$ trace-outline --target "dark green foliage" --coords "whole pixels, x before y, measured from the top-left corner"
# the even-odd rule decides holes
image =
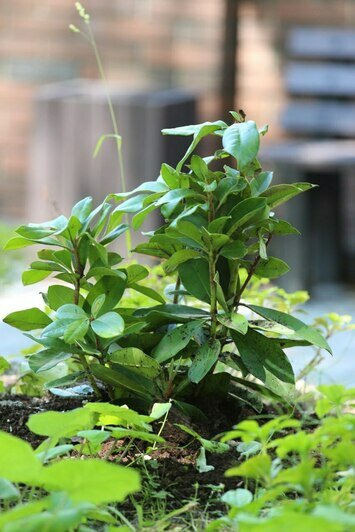
[[[18,236],[7,245],[9,249],[40,243],[43,247],[31,268],[22,275],[24,284],[34,283],[51,275],[65,284],[52,285],[43,297],[50,311],[47,315],[37,309],[10,314],[4,321],[25,331],[40,329],[42,333],[35,339],[44,349],[30,357],[30,367],[38,373],[70,357],[73,376],[67,376],[70,385],[86,376],[99,396],[104,386],[112,399],[138,399],[148,406],[155,400],[175,399],[177,405],[196,402],[203,396],[220,394],[253,403],[252,395],[259,391],[291,401],[294,388],[293,370],[282,347],[301,342],[329,350],[328,344],[318,332],[290,315],[260,306],[248,306],[244,298],[246,290],[254,277],[276,278],[286,273],[290,267],[280,259],[268,256],[268,244],[273,236],[298,233],[290,224],[276,217],[272,208],[313,187],[307,183],[271,186],[272,172],[263,172],[257,157],[261,134],[253,121],[237,121],[230,126],[220,121],[162,131],[164,134],[192,136],[191,145],[175,169],[163,163],[158,180],[144,183],[131,192],[111,195],[93,211],[91,198],[86,198],[75,205],[69,220],[63,216],[46,223],[22,226],[17,230]],[[121,220],[129,213],[135,230],[157,208],[165,220],[135,251],[161,261],[166,276],[172,276],[175,287],[171,292],[171,300],[151,286],[141,284],[150,271],[138,264],[122,266],[121,257],[106,247],[128,228]],[[218,136],[222,147],[210,157],[201,158],[193,152],[206,135]],[[153,307],[127,308],[124,302],[132,289],[159,304]],[[231,370],[238,370],[242,375],[230,377]],[[225,375],[222,387],[216,385],[219,378]],[[255,407],[259,409],[259,399],[255,396]],[[262,385],[252,382],[256,378]]]

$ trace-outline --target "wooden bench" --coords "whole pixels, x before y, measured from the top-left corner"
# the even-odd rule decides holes
[[[283,181],[310,181],[320,185],[318,189],[293,200],[283,212],[303,233],[302,237],[280,245],[278,250],[292,266],[293,273],[288,274],[287,285],[292,288],[311,287],[318,282],[355,282],[355,84],[355,30],[329,28],[297,27],[288,32],[286,41],[285,84],[289,102],[281,115],[281,123],[288,136],[292,138],[267,147],[262,154],[263,163],[274,165],[276,179]]]

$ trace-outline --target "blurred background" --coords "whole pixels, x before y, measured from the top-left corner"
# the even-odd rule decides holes
[[[129,188],[144,180],[157,178],[161,161],[174,163],[184,147],[183,143],[174,148],[160,133],[161,128],[224,118],[230,109],[242,109],[261,126],[269,123],[269,133],[263,140],[262,158],[266,168],[275,171],[275,181],[311,181],[321,185],[306,198],[295,199],[285,215],[303,231],[303,237],[291,237],[275,251],[290,261],[293,268],[283,281],[289,290],[307,288],[314,297],[314,313],[321,311],[355,312],[355,299],[352,292],[355,274],[355,0],[85,0],[84,6],[91,15],[91,24],[100,53],[123,139],[123,149]],[[101,134],[112,133],[105,92],[91,46],[80,35],[69,30],[70,23],[83,27],[72,0],[1,0],[0,5],[0,245],[20,221],[41,221],[68,211],[73,202],[88,194],[101,201],[107,192],[119,191],[119,174],[114,147],[107,141],[96,159],[91,158],[97,141]],[[0,251],[0,282],[3,287],[14,279],[18,282],[22,256]],[[11,296],[2,300],[3,316],[16,299],[12,291]],[[24,301],[24,291],[17,292],[18,298]]]

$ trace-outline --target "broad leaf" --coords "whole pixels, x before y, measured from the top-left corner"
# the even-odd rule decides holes
[[[64,352],[59,352],[53,349],[46,349],[34,354],[29,357],[29,367],[35,372],[46,371],[54,367],[59,363],[71,357],[71,354]]]
[[[286,262],[278,258],[274,257],[270,257],[264,261],[264,259],[260,260],[257,266],[254,271],[255,275],[271,279],[277,278],[287,273],[290,269]]]
[[[242,171],[246,169],[250,163],[252,163],[256,157],[259,149],[259,142],[260,144],[259,133],[256,124],[252,121],[245,122],[234,124],[226,129],[223,135],[222,142],[224,150],[234,157],[237,161],[237,168]]]
[[[253,311],[266,319],[280,324],[294,331],[295,335],[296,336],[310,343],[326,350],[330,353],[332,353],[330,346],[321,334],[316,329],[309,326],[300,320],[288,314],[276,310],[254,305],[250,305],[249,308]]]
[[[260,454],[247,460],[239,466],[230,469],[225,472],[226,476],[240,476],[257,480],[260,479],[264,481],[268,479],[271,475],[271,468],[272,466],[271,459],[268,455],[264,454]]]
[[[137,264],[132,264],[134,265],[129,265],[124,272],[126,274],[127,278],[127,287],[131,286],[131,284],[136,283],[148,277],[149,273],[148,269],[145,267],[141,265]]]
[[[110,311],[115,308],[115,307],[120,300],[124,292],[126,285],[126,276],[121,272],[117,272],[121,275],[112,277],[113,276],[105,276],[100,279],[90,290],[88,294],[86,299],[88,304],[88,308],[84,307],[88,311],[91,306],[96,298],[97,297],[102,294],[106,295],[105,302],[101,309],[101,313],[104,313]]]
[[[39,282],[48,277],[51,273],[51,271],[45,270],[30,269],[22,273],[22,282],[24,286],[30,285]]]
[[[35,455],[29,443],[4,432],[0,432],[0,473],[3,478],[16,483],[26,483],[35,485],[41,470],[41,463]]]
[[[73,501],[78,502],[83,501],[97,504],[113,502],[120,502],[126,498],[126,496],[139,490],[140,486],[139,474],[135,470],[114,464],[111,464],[99,459],[78,460],[64,460],[48,466],[44,469],[41,475],[41,480],[44,486],[48,490],[56,490],[65,491]]]
[[[242,360],[249,372],[261,381],[273,392],[287,399],[291,399],[294,392],[294,376],[292,367],[285,354],[280,347],[268,338],[249,327],[247,334],[243,335],[235,331],[231,330],[231,334],[239,352]]]
[[[217,361],[220,353],[221,347],[220,343],[217,339],[211,343],[207,342],[198,348],[195,354],[188,372],[188,376],[191,382],[195,383],[199,383],[207,374],[213,366]]]
[[[188,158],[192,153],[202,138],[214,133],[219,130],[226,128],[226,124],[222,121],[218,121],[214,122],[206,122],[201,124],[188,126],[184,126],[171,129],[163,129],[162,131],[163,135],[176,135],[189,136],[193,135],[193,140],[183,158],[177,166],[177,170],[180,171],[183,165]]]
[[[192,321],[190,320],[203,319],[207,320],[210,316],[209,313],[203,310],[183,305],[165,304],[147,308],[140,309],[134,312],[135,317],[143,319],[150,325],[151,329],[155,331],[157,327],[172,323],[184,323]]]
[[[178,271],[182,284],[187,291],[198,299],[207,303],[210,303],[210,283],[208,262],[204,259],[192,259],[179,265]]]
[[[233,312],[229,314],[218,314],[217,319],[221,324],[230,329],[232,329],[242,334],[246,334],[248,327],[248,320],[243,315],[238,313]]]
[[[26,310],[14,312],[7,315],[3,320],[5,323],[23,331],[29,331],[43,328],[53,322],[44,312],[37,308],[31,308]]]
[[[122,334],[124,330],[124,321],[122,317],[118,314],[114,312],[109,312],[102,315],[91,322],[91,327],[95,333],[99,336],[103,338],[112,338],[118,336]]]
[[[66,326],[63,336],[64,341],[68,343],[68,344],[72,344],[78,341],[83,339],[88,331],[89,327],[89,318],[81,318],[74,321],[70,322],[70,324]]]
[[[149,378],[155,378],[161,373],[162,369],[158,362],[154,359],[146,354],[141,350],[134,347],[127,347],[129,348],[120,349],[110,354],[109,357],[110,361],[117,363],[123,366],[127,367],[140,373]]]
[[[120,364],[112,363],[112,369],[99,364],[92,364],[91,368],[95,377],[112,386],[120,388],[125,388],[145,397],[151,399],[156,394],[156,390],[154,384],[151,379],[146,378],[142,375]]]
[[[203,326],[203,320],[197,320],[177,327],[168,332],[154,349],[153,354],[154,358],[159,362],[164,362],[170,359],[179,353],[183,349],[184,349],[193,337],[199,332],[200,332]]]
[[[243,226],[252,220],[254,220],[257,215],[264,215],[266,204],[266,199],[259,197],[254,198],[248,198],[243,200],[234,207],[230,213],[231,219],[227,226],[228,234],[230,235],[234,233],[238,228]]]
[[[274,208],[279,205],[304,192],[315,187],[315,185],[308,183],[295,183],[291,184],[283,184],[275,185],[269,188],[261,194],[264,198],[265,197],[270,208]]]
[[[61,285],[52,285],[48,287],[47,296],[48,304],[51,309],[56,310],[60,307],[66,304],[73,303],[74,299],[74,289]],[[80,294],[79,299],[79,305],[81,306],[84,300]]]
[[[77,305],[73,304],[65,304],[58,309],[56,315],[58,319],[63,320],[75,320],[84,319],[88,318],[88,317],[83,309]]]
[[[130,286],[130,290],[131,289],[140,293],[141,293],[151,299],[160,303],[165,304],[165,299],[155,290],[153,288],[142,285],[136,283],[132,283]]]
[[[246,255],[247,251],[247,248],[243,242],[238,240],[233,241],[235,242],[231,242],[227,244],[222,247],[219,253],[224,257],[230,259],[235,259],[242,258]]]
[[[73,208],[72,207],[71,215],[75,217],[82,223],[87,219],[92,210],[93,206],[93,201],[92,197],[86,197],[75,204]]]
[[[249,182],[252,197],[253,196],[258,196],[266,190],[267,190],[273,178],[273,173],[271,172],[262,172],[258,174]]]
[[[169,274],[173,273],[179,265],[191,259],[201,258],[201,254],[198,251],[186,249],[184,249],[175,252],[165,263],[163,267],[166,273]]]
[[[92,413],[88,410],[82,408],[78,408],[67,412],[61,412],[49,411],[31,415],[27,423],[29,429],[36,434],[53,438],[68,437],[75,435],[80,430],[85,430],[93,428],[95,424],[95,419]]]

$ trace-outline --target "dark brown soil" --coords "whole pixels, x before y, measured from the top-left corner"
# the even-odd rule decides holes
[[[0,395],[0,429],[26,440],[34,446],[38,445],[44,438],[30,432],[26,425],[29,415],[48,410],[63,411],[70,410],[82,406],[82,400],[77,398],[63,398],[53,395],[49,395],[42,398],[30,397],[19,395],[14,395],[9,394],[5,395]]]
[[[221,454],[206,453],[207,464],[215,468],[211,471],[199,473],[196,467],[196,463],[201,443],[175,425],[180,424],[188,426],[208,440],[220,433],[229,429],[240,421],[256,413],[250,409],[238,409],[234,403],[209,401],[204,405],[198,405],[207,417],[208,422],[193,423],[181,413],[172,409],[167,422],[161,435],[166,439],[166,444],[159,444],[155,450],[149,449],[149,459],[144,467],[140,467],[142,457],[147,451],[147,443],[137,442],[127,453],[121,450],[126,448],[125,441],[109,441],[105,443],[100,454],[103,458],[126,465],[132,462],[140,468],[147,483],[156,482],[155,488],[150,493],[166,493],[167,510],[179,509],[186,502],[196,498],[197,502],[196,511],[207,505],[212,512],[221,510],[221,503],[211,499],[211,486],[224,485],[224,489],[233,489],[239,486],[239,480],[235,478],[227,478],[223,475],[227,469],[237,464],[238,454],[233,446],[229,452]],[[28,431],[26,423],[31,414],[49,410],[66,411],[83,406],[83,401],[78,398],[62,398],[51,395],[41,398],[35,398],[18,395],[0,395],[0,429],[8,432],[27,440],[35,447],[44,439]],[[122,508],[129,514],[134,515],[136,511],[131,502],[127,501]],[[155,429],[157,434],[161,422],[157,422]],[[143,507],[147,501],[142,500]]]

